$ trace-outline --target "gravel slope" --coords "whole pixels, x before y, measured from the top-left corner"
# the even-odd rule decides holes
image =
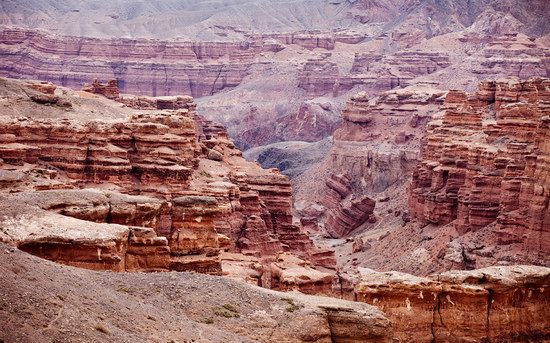
[[[330,298],[306,296],[301,294],[280,293],[219,277],[188,273],[125,273],[97,272],[65,266],[41,259],[0,243],[0,338],[0,342],[223,342],[300,342],[305,341],[320,342],[343,341],[334,338],[334,324],[329,322],[354,315],[355,326],[366,332],[389,337],[391,330],[388,322],[379,310],[369,305]]]

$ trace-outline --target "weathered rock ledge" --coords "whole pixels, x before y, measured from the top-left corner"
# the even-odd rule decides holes
[[[500,266],[468,271],[451,271],[426,277],[416,277],[405,273],[393,272],[382,273],[360,268],[359,280],[355,289],[357,300],[377,306],[391,319],[395,339],[402,342],[542,342],[550,339],[550,318],[546,310],[550,304],[550,268],[536,266]]]
[[[339,293],[334,260],[326,250],[317,251],[312,242],[292,221],[290,184],[288,178],[274,170],[264,170],[254,163],[246,162],[228,137],[224,128],[197,115],[193,98],[186,96],[153,98],[128,96],[120,97],[115,84],[103,85],[94,81],[91,91],[101,96],[86,93],[62,94],[51,84],[4,81],[3,97],[29,116],[0,117],[0,170],[1,226],[0,239],[33,254],[70,265],[100,270],[129,271],[192,271],[221,275],[225,266],[236,276],[269,289],[285,283],[285,289],[300,289],[306,292],[329,294]],[[113,118],[93,119],[83,117],[80,109],[84,106],[96,106],[94,112],[125,111]],[[272,263],[299,260],[297,265],[284,263],[285,267],[302,273],[300,280],[288,279]],[[58,114],[60,100],[71,105]],[[47,99],[55,99],[55,102],[36,101],[37,96]],[[225,262],[224,252],[234,253]],[[119,100],[122,104],[103,98],[103,96]],[[30,109],[42,115],[34,118]],[[316,285],[311,288],[305,280],[310,280]],[[322,274],[321,283],[317,279],[317,272]]]

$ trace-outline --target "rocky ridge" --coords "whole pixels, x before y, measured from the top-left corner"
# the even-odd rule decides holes
[[[280,263],[293,256],[286,254],[276,256],[281,252],[291,252],[303,259],[296,268],[305,273],[322,273],[325,283],[316,283],[316,293],[331,293],[335,279],[334,260],[327,251],[315,249],[311,240],[292,222],[290,185],[288,178],[273,170],[264,170],[242,158],[222,127],[197,116],[192,97],[126,97],[119,99],[124,105],[106,101],[105,106],[129,108],[133,115],[109,120],[92,120],[78,116],[78,107],[65,108],[65,118],[2,117],[0,143],[2,198],[2,240],[33,254],[71,265],[100,270],[131,271],[159,271],[163,270],[194,271],[221,275],[223,265],[239,265],[241,257],[247,267],[238,269],[243,278],[269,288],[274,284],[286,283],[286,287],[300,288],[308,276],[303,276],[299,285],[278,273],[271,273],[271,264],[276,258]],[[84,93],[61,95],[39,93],[27,85],[6,80],[8,86],[19,87],[18,98],[25,103],[21,90],[75,104],[83,97],[98,97]],[[323,272],[315,271],[310,263],[330,268]],[[236,253],[222,263],[225,252]],[[54,105],[42,106],[41,110],[47,112]],[[4,99],[12,102],[14,94],[9,94]],[[31,95],[26,101],[36,105]]]

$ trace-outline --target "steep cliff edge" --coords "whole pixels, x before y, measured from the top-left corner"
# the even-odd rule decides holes
[[[459,236],[453,243],[459,251],[465,243],[477,245],[467,255],[479,255],[456,260],[459,266],[478,266],[486,257],[490,260],[523,261],[548,266],[550,251],[549,167],[550,153],[548,143],[550,106],[550,80],[535,78],[528,81],[509,79],[481,83],[478,93],[469,94],[459,91],[451,91],[447,96],[442,115],[430,122],[422,160],[415,170],[409,192],[409,203],[412,216],[427,224],[450,225],[455,228]],[[480,252],[485,248],[491,247],[490,257]]]
[[[47,83],[29,83],[3,80],[2,98],[14,107],[1,118],[0,153],[1,206],[3,210],[1,239],[31,253],[59,262],[92,269],[158,271],[163,270],[194,271],[222,275],[223,267],[249,281],[269,288],[284,284],[289,288],[313,287],[307,282],[310,273],[315,285],[309,292],[329,294],[337,289],[334,260],[326,250],[316,250],[311,240],[292,222],[290,185],[288,178],[273,170],[263,170],[254,163],[246,162],[230,140],[224,128],[198,116],[192,97],[130,97],[118,98],[123,104],[90,93],[55,90],[55,86]],[[277,268],[276,262],[287,261],[286,255],[277,256],[281,252],[291,252],[302,259],[296,265],[289,262],[286,266],[303,275],[299,283],[271,271]],[[311,263],[319,265],[323,271],[313,270]],[[110,113],[111,117],[102,118],[102,112]]]
[[[391,319],[394,332],[394,339],[403,342],[464,342],[471,341],[510,342],[543,342],[550,338],[549,322],[550,318],[545,312],[550,300],[550,269],[536,266],[514,266],[510,267],[492,267],[470,271],[451,271],[423,278],[396,272],[381,273],[366,269],[361,269],[358,283],[355,289],[357,300],[378,306]]]

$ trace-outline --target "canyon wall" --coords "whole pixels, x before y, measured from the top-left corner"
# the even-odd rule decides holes
[[[60,110],[63,117],[38,118],[30,116],[11,117],[6,115],[1,118],[0,148],[2,196],[2,240],[18,246],[22,250],[59,262],[92,269],[157,271],[162,270],[194,271],[222,275],[224,265],[249,281],[268,287],[285,284],[287,288],[313,287],[311,292],[331,294],[335,277],[335,262],[329,251],[315,249],[311,240],[292,222],[290,181],[275,170],[264,170],[254,163],[245,161],[228,136],[224,128],[197,115],[193,98],[186,96],[157,98],[133,96],[117,98],[122,104],[83,92],[60,94],[52,84],[28,84],[5,80],[3,92],[9,88],[16,92],[6,97],[6,101],[19,101],[14,106],[29,114],[32,108],[47,117]],[[95,120],[79,113],[85,99],[87,104],[104,113],[117,108],[133,115]],[[303,275],[299,280],[286,278],[281,271],[290,268]],[[315,287],[304,281],[309,273],[321,274],[322,283],[315,281]],[[282,267],[272,264],[276,261],[295,261]],[[102,93],[106,87],[96,83],[96,91]],[[312,262],[325,271],[316,271],[311,266]],[[279,252],[293,253],[279,258]]]
[[[262,45],[247,41],[241,42],[186,42],[137,39],[100,39],[67,36],[59,37],[36,31],[13,28],[3,28],[0,33],[1,49],[0,55],[4,61],[1,73],[7,77],[47,80],[63,86],[79,89],[94,78],[102,80],[116,79],[121,92],[133,94],[155,95],[167,95],[188,94],[196,97],[210,95],[223,89],[237,86],[249,72],[248,69],[260,52],[277,51],[283,48],[279,44]]]
[[[466,234],[479,243],[486,242],[497,247],[494,257],[505,260],[547,264],[550,247],[548,162],[550,158],[548,148],[550,83],[548,79],[534,78],[527,81],[508,79],[480,83],[480,91],[472,94],[456,91],[448,92],[443,113],[429,124],[421,161],[415,170],[409,190],[409,203],[412,216],[422,222],[440,225],[451,224],[461,237]],[[475,258],[471,261],[461,261],[466,264],[475,262]]]
[[[492,17],[481,16],[478,20],[492,25],[490,34],[457,27],[439,36],[404,34],[382,31],[380,27],[366,31],[342,30],[316,30],[287,33],[247,33],[238,39],[218,40],[172,40],[115,38],[109,39],[58,35],[50,32],[3,26],[0,30],[0,55],[4,61],[0,74],[8,77],[46,80],[78,90],[95,78],[101,81],[115,79],[122,93],[155,96],[186,94],[199,98],[202,114],[225,125],[239,147],[245,149],[281,141],[305,140],[311,142],[330,136],[340,123],[339,113],[351,95],[364,90],[371,97],[392,89],[425,83],[440,89],[460,88],[471,89],[480,80],[510,75],[526,78],[533,76],[547,76],[549,68],[548,44],[520,33],[520,27],[508,31]],[[408,44],[391,47],[393,43],[410,40]]]
[[[332,59],[332,52],[323,53],[307,60],[298,76],[298,87],[306,91],[308,96],[312,97],[325,96],[331,96],[336,97],[346,93],[358,86],[362,89],[372,94],[376,94],[402,86],[419,76],[431,74],[439,70],[447,68],[451,65],[448,54],[444,52],[404,51],[383,55],[374,51],[364,53],[355,53],[351,69],[343,71],[340,65]]]
[[[394,339],[403,342],[480,342],[484,341],[497,342],[544,342],[550,337],[549,324],[550,319],[544,309],[549,306],[550,269],[536,266],[499,266],[469,271],[451,271],[424,277],[418,277],[403,273],[393,272],[380,273],[367,269],[360,269],[360,276],[355,292],[358,301],[365,302],[379,307],[391,320],[394,333]]]
[[[468,270],[496,265],[503,266],[522,264],[549,266],[548,187],[548,92],[550,88],[546,78],[532,78],[524,81],[514,77],[480,82],[478,91],[474,93],[456,90],[449,91],[446,96],[438,96],[431,113],[418,122],[420,130],[427,130],[423,139],[421,133],[403,146],[416,156],[408,168],[400,171],[411,178],[396,182],[378,193],[368,182],[362,182],[357,193],[376,201],[374,210],[362,225],[348,219],[351,211],[345,210],[340,216],[348,232],[341,230],[342,225],[334,226],[340,231],[334,236],[351,238],[335,249],[341,270],[352,270],[358,267],[366,267],[382,271],[398,271],[420,276],[453,269]],[[347,174],[329,176],[333,191],[321,193],[326,201],[342,201],[342,194],[353,193],[353,176],[365,173]],[[308,206],[299,203],[306,228],[319,223],[314,219],[323,216],[322,211],[313,212],[315,204]],[[372,177],[376,159],[374,154],[357,161],[370,161]],[[400,163],[389,163],[390,170],[399,170]],[[418,113],[430,107],[422,105],[411,111]],[[348,159],[336,165],[345,166],[354,165]],[[357,130],[363,137],[371,133],[367,130]],[[345,116],[363,118],[354,111]],[[365,127],[370,128],[371,119],[367,116]],[[377,108],[365,102],[364,108]],[[382,133],[390,136],[393,131],[387,130]],[[383,150],[384,145],[379,145],[378,154]]]
[[[380,273],[360,268],[358,274],[335,274],[335,252],[315,248],[311,240],[293,223],[290,208],[291,189],[288,179],[273,170],[264,170],[242,158],[221,126],[200,118],[191,97],[152,97],[126,96],[113,101],[87,92],[64,92],[47,83],[28,83],[3,80],[2,97],[33,116],[11,116],[8,111],[1,119],[2,131],[0,149],[0,210],[0,240],[26,252],[64,264],[98,270],[127,271],[189,271],[226,276],[281,291],[298,290],[305,293],[322,294],[352,299],[377,306],[386,314],[392,327],[382,315],[357,305],[349,310],[342,304],[293,296],[287,299],[284,311],[293,313],[321,301],[323,328],[328,326],[331,340],[346,342],[387,340],[392,334],[401,341],[456,341],[489,339],[497,342],[547,339],[548,317],[541,314],[547,306],[550,273],[547,268],[531,266],[502,266],[466,272],[447,272],[424,278],[394,272]],[[361,111],[360,100],[354,99],[345,115],[352,126],[371,122],[368,111]],[[110,106],[120,111],[120,117],[91,120],[78,111],[93,104],[107,113]],[[357,197],[349,199],[352,208],[342,206],[341,221],[355,216],[354,208],[372,213],[373,200],[357,201]],[[344,195],[352,189],[345,176],[332,176],[327,182],[335,193]],[[489,83],[482,93],[489,102],[499,83]],[[531,92],[524,104],[532,111],[540,94]],[[535,79],[530,90],[548,82]],[[506,104],[517,104],[514,94],[507,91],[510,100]],[[97,92],[103,93],[108,86],[96,84]],[[534,136],[545,135],[544,128],[538,127]],[[58,112],[66,119],[47,117]],[[467,126],[477,122],[464,117]],[[521,137],[530,135],[519,130],[515,133]],[[433,100],[441,97],[433,94],[427,97]],[[349,135],[360,133],[350,129]],[[505,107],[503,98],[498,106]]]

